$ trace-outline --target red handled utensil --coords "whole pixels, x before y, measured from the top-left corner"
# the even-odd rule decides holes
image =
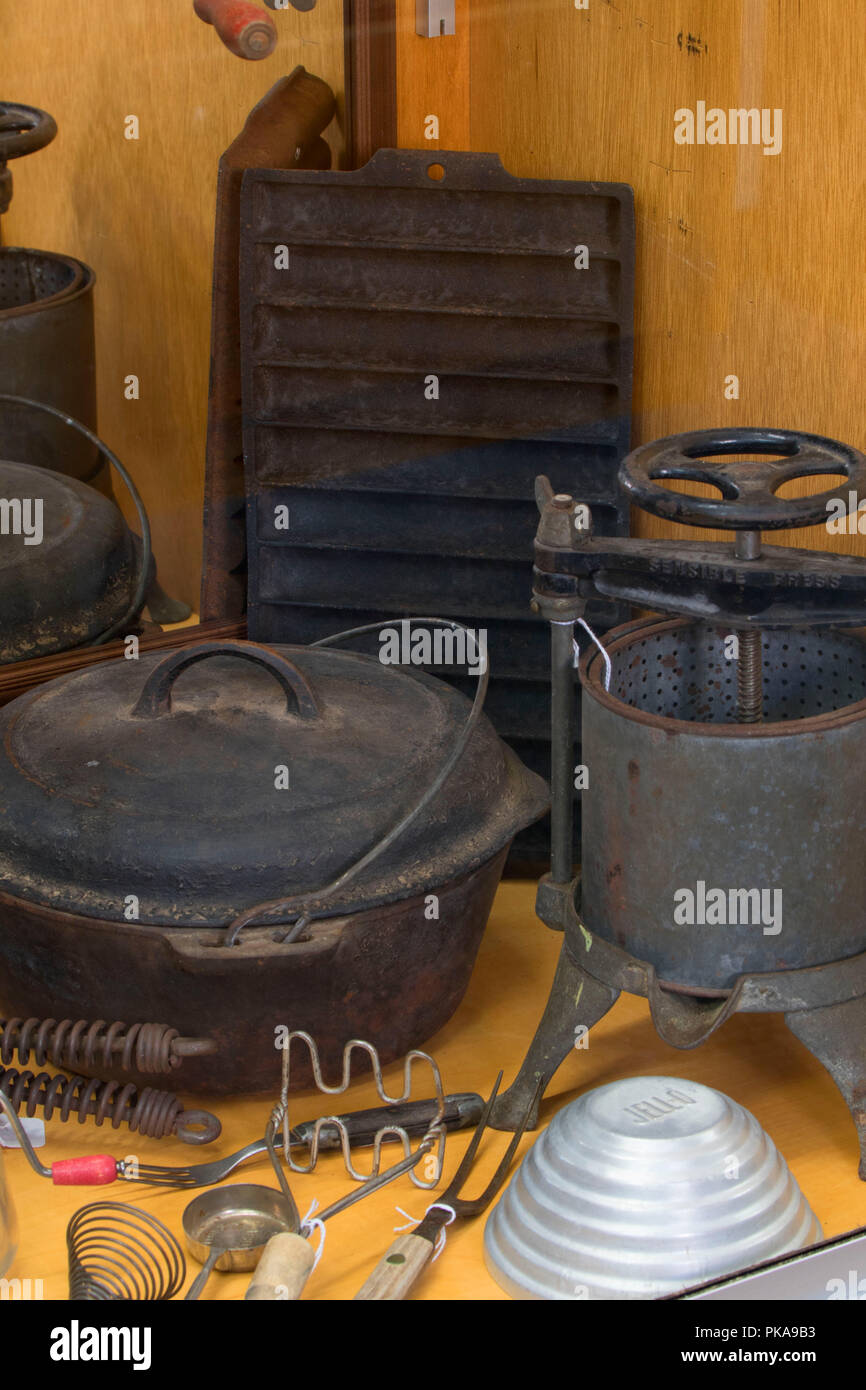
[[[6,1095],[0,1090],[0,1109],[7,1117],[29,1164],[38,1175],[50,1179],[56,1186],[95,1185],[106,1185],[125,1177],[124,1163],[107,1154],[82,1156],[78,1158],[59,1160],[49,1167],[40,1162],[13,1106]]]
[[[265,11],[248,0],[194,0],[194,10],[197,16],[205,22],[213,25],[225,46],[235,55],[248,60],[260,60],[268,57],[274,50],[277,40],[277,31],[274,23]]]

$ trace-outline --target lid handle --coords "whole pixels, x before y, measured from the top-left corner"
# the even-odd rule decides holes
[[[189,667],[212,656],[233,656],[263,667],[273,675],[286,694],[288,711],[306,719],[319,717],[319,709],[313,692],[306,678],[296,666],[269,648],[254,643],[238,642],[209,642],[171,653],[155,667],[148,677],[132,713],[133,718],[157,718],[171,713],[171,694],[175,681]]]

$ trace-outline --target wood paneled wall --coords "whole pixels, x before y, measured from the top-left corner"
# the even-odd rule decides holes
[[[4,242],[74,254],[96,269],[97,358],[100,432],[132,471],[150,513],[161,578],[168,590],[198,606],[215,183],[219,156],[240,129],[249,110],[276,80],[300,63],[327,81],[341,98],[343,87],[343,0],[319,0],[313,11],[279,10],[272,15],[280,36],[275,52],[266,60],[251,63],[234,57],[193,13],[192,0],[71,0],[36,7],[0,0],[0,93],[4,99],[42,107],[56,118],[60,134],[50,147],[13,165],[15,190],[11,211],[3,221]],[[129,373],[140,377],[140,400],[125,400],[123,382]],[[124,139],[126,116],[139,116],[140,139]],[[326,134],[338,157],[342,144],[339,117]]]
[[[400,143],[408,147],[493,149],[518,176],[624,180],[635,188],[638,222],[635,376],[635,440],[709,424],[780,424],[825,433],[866,446],[861,390],[866,364],[862,188],[866,135],[858,90],[866,61],[866,31],[851,0],[592,0],[582,10],[571,0],[457,0],[457,36],[423,40],[414,33],[414,0],[397,0]],[[57,118],[61,133],[51,148],[13,165],[17,192],[3,226],[5,241],[76,254],[96,268],[100,429],[135,473],[153,519],[161,572],[167,587],[194,603],[198,595],[214,189],[217,159],[257,99],[298,61],[343,91],[343,0],[319,0],[312,12],[275,11],[281,39],[273,56],[256,64],[234,59],[184,0],[118,5],[115,0],[67,0],[42,12],[0,0],[0,90],[5,98],[43,106]],[[758,146],[675,145],[673,112],[701,101],[718,106],[782,108],[782,153],[766,157]],[[866,554],[866,536],[826,536],[809,530],[793,539]],[[141,379],[141,400],[125,401],[122,379],[133,372]],[[439,115],[439,141],[424,140],[424,117]],[[124,117],[139,116],[140,140],[124,140]],[[739,377],[740,399],[725,399],[725,377]],[[640,528],[649,535],[677,529],[645,518]],[[340,157],[339,122],[328,134]]]
[[[423,114],[439,113],[442,147],[495,151],[516,176],[626,181],[636,190],[637,268],[634,412],[636,443],[685,429],[725,425],[772,425],[816,431],[866,449],[862,386],[866,364],[866,304],[864,300],[863,171],[866,166],[866,124],[862,117],[861,77],[866,67],[866,27],[860,7],[842,0],[588,0],[584,9],[566,0],[458,0],[457,35],[447,39],[417,39],[410,19],[414,0],[397,0],[400,142],[425,148]],[[782,148],[775,156],[754,145],[675,144],[675,111],[706,107],[782,109]],[[830,536],[812,529],[788,534],[793,542],[866,555],[866,536]],[[644,516],[637,523],[643,535],[696,533]],[[725,399],[725,378],[739,377],[739,399]]]

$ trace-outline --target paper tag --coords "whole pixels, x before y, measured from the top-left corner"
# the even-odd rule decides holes
[[[34,1118],[19,1117],[19,1122],[34,1148],[45,1147],[45,1124],[42,1119]],[[5,1115],[0,1115],[0,1148],[21,1148],[10,1121]]]

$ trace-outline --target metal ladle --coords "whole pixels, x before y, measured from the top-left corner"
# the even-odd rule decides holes
[[[257,1270],[245,1295],[246,1300],[298,1300],[318,1257],[305,1237],[310,1228],[302,1222],[277,1151],[277,1134],[285,1114],[285,1102],[282,1098],[269,1119],[265,1137],[267,1150],[281,1190],[250,1184],[237,1184],[208,1191],[192,1201],[183,1212],[183,1225],[189,1252],[205,1265],[184,1299],[197,1300],[213,1270]],[[431,1124],[416,1150],[382,1173],[375,1174],[321,1212],[316,1219],[317,1226],[412,1169],[445,1138],[440,1114]],[[284,1072],[289,1053],[284,1054]]]
[[[234,1184],[226,1188],[215,1188],[189,1203],[182,1216],[189,1252],[205,1265],[184,1299],[197,1300],[213,1270],[256,1270],[245,1298],[252,1300],[298,1299],[315,1264],[315,1253],[301,1232],[300,1214],[276,1152],[276,1136],[280,1113],[279,1107],[270,1117],[265,1136],[267,1150],[280,1185],[280,1191],[253,1184]]]
[[[297,1262],[299,1277],[303,1264],[302,1288],[313,1259],[313,1250],[297,1232],[299,1225],[297,1210],[280,1191],[255,1184],[234,1184],[209,1190],[197,1196],[184,1210],[182,1222],[189,1252],[204,1267],[185,1296],[185,1301],[198,1299],[214,1269],[226,1271],[249,1271],[256,1267],[270,1239],[276,1235],[289,1234],[298,1245]]]

